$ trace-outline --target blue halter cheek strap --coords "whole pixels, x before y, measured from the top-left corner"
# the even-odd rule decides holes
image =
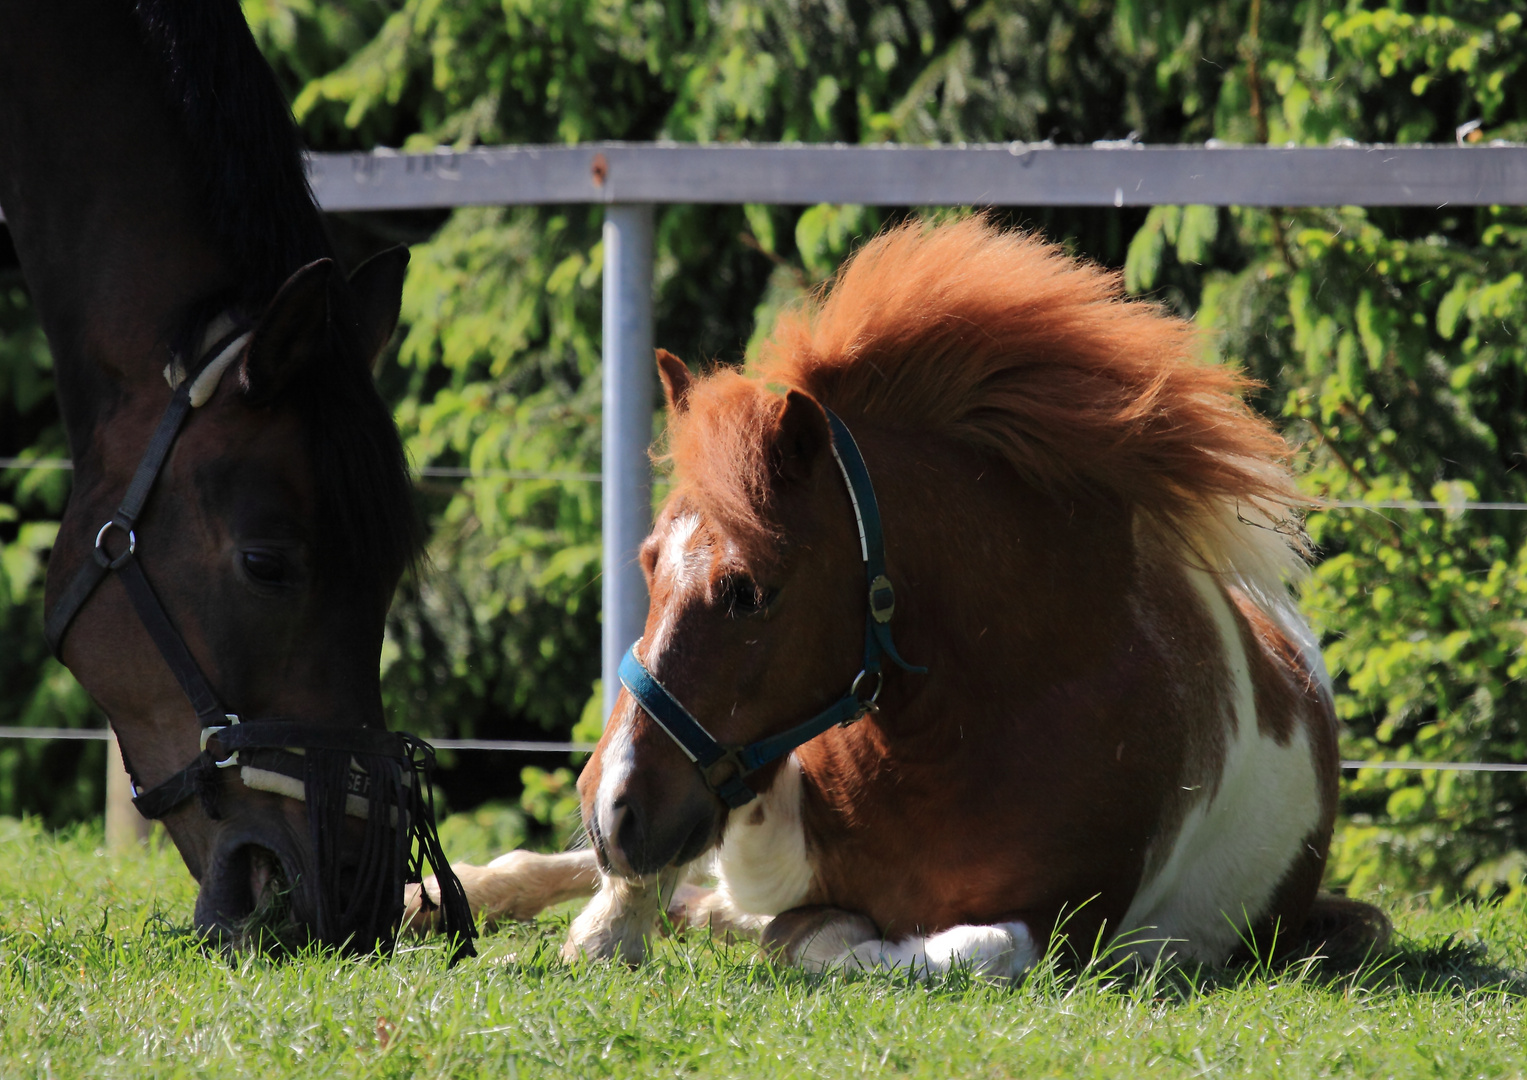
[[[841,698],[813,717],[781,733],[741,746],[719,744],[636,656],[637,641],[627,650],[617,671],[621,682],[646,713],[668,734],[699,769],[709,789],[733,809],[744,805],[757,796],[744,780],[746,776],[835,726],[847,726],[875,709],[884,681],[882,657],[911,673],[926,673],[927,669],[909,664],[898,654],[891,637],[890,624],[895,608],[894,588],[886,575],[881,517],[868,470],[847,426],[830,410],[825,410],[831,434],[831,447],[846,484],[856,518],[867,584],[868,604],[861,671]]]

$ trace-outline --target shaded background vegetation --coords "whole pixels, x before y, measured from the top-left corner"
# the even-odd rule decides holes
[[[985,2],[414,0],[245,0],[244,11],[289,94],[308,143],[319,150],[611,139],[873,141],[1203,142],[1453,141],[1460,124],[1480,121],[1470,139],[1527,137],[1527,35],[1514,0],[1262,4],[1260,0],[992,0]],[[382,662],[393,723],[440,736],[535,737],[597,732],[599,516],[598,471],[600,210],[572,206],[336,217],[330,223],[353,258],[389,242],[414,245],[400,334],[380,376],[416,463],[561,474],[563,479],[419,483],[432,528],[431,568],[399,594]],[[1004,214],[1122,272],[1127,287],[1199,320],[1222,361],[1243,366],[1266,385],[1256,401],[1291,437],[1309,492],[1341,500],[1527,500],[1527,324],[1523,280],[1527,214],[1517,208],[1407,210],[1034,209]],[[1308,519],[1323,558],[1304,597],[1337,678],[1346,757],[1523,761],[1527,657],[1527,514],[1425,511],[1330,510]],[[824,279],[855,243],[912,207],[660,207],[657,242],[657,341],[695,363],[738,363],[778,310]],[[1333,882],[1495,895],[1522,890],[1527,867],[1527,777],[1517,774],[1348,773]],[[68,483],[67,472],[0,470],[0,723],[88,725],[100,720],[41,642],[41,574]],[[46,352],[9,246],[0,244],[0,455],[63,456]],[[98,812],[100,747],[0,742],[0,811],[40,813],[56,824]],[[546,829],[569,812],[570,771],[508,755],[458,755],[443,779],[453,808],[519,796],[530,821]]]

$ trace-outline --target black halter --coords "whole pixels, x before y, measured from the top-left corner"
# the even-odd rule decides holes
[[[894,588],[886,575],[882,526],[877,502],[867,467],[847,426],[832,411],[824,408],[830,429],[832,452],[844,477],[857,522],[868,591],[868,601],[862,668],[844,695],[823,711],[782,733],[741,746],[719,744],[635,655],[639,640],[625,654],[617,672],[622,683],[644,710],[679,746],[700,771],[708,788],[733,809],[749,803],[756,795],[743,778],[835,726],[846,726],[876,710],[884,679],[881,661],[884,656],[906,671],[925,674],[928,669],[908,664],[896,651],[889,629],[895,606]]]
[[[135,808],[147,819],[160,819],[194,797],[212,820],[221,817],[217,797],[224,771],[238,765],[245,780],[262,779],[261,788],[305,800],[316,865],[320,868],[317,895],[318,936],[324,943],[339,946],[381,929],[376,944],[390,952],[401,913],[403,885],[421,882],[426,861],[439,881],[444,932],[455,939],[451,962],[473,955],[475,931],[466,894],[441,851],[433,805],[434,750],[427,742],[409,734],[371,728],[341,728],[279,718],[245,720],[224,707],[159,600],[136,557],[138,543],[134,529],[177,436],[194,408],[204,402],[243,343],[237,330],[210,347],[194,371],[180,380],[118,509],[97,533],[92,559],[81,567],[46,620],[46,636],[56,656],[73,619],[109,573],[117,573],[139,618],[191,704],[202,727],[200,754],[183,769],[144,792],[124,752],[123,763],[132,778]],[[340,895],[335,874],[324,871],[338,865],[345,815],[367,819],[348,905]],[[121,533],[126,545],[114,556],[106,545],[113,530]],[[420,902],[434,906],[423,889]]]

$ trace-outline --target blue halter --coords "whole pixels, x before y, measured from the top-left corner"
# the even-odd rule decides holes
[[[912,673],[926,673],[927,669],[909,664],[898,653],[891,638],[890,623],[895,607],[894,588],[886,575],[881,520],[869,472],[847,426],[830,410],[825,410],[831,434],[831,449],[843,475],[855,514],[868,587],[868,603],[862,668],[842,697],[812,718],[781,733],[741,746],[719,744],[636,656],[637,641],[626,651],[618,670],[619,679],[644,710],[698,767],[708,788],[732,808],[742,807],[757,796],[743,778],[835,726],[846,726],[875,710],[883,684],[882,656]]]

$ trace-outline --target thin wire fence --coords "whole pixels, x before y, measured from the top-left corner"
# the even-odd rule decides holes
[[[596,749],[593,743],[528,740],[442,739],[429,740],[437,750],[485,751],[558,754],[589,753]],[[1506,763],[1472,762],[1450,763],[1406,761],[1374,761],[1344,760],[1340,766],[1345,770],[1488,772],[1527,773],[1527,763]],[[103,728],[63,728],[0,726],[0,739],[106,741],[114,739],[113,731]]]
[[[578,481],[600,483],[603,479],[601,474],[592,472],[507,470],[489,469],[482,470],[445,466],[426,466],[413,471],[415,475],[425,478],[464,479],[501,479],[525,481]],[[34,458],[0,457],[0,469],[31,470],[72,470],[74,466],[71,460],[58,458]]]
[[[1478,511],[1527,511],[1527,502],[1404,500],[1320,500],[1313,510],[1334,509]],[[596,472],[474,469],[445,466],[424,466],[413,471],[422,478],[458,479],[504,479],[514,481],[559,481],[603,483],[603,475]],[[0,469],[37,470],[73,470],[73,463],[69,459],[0,457]]]

